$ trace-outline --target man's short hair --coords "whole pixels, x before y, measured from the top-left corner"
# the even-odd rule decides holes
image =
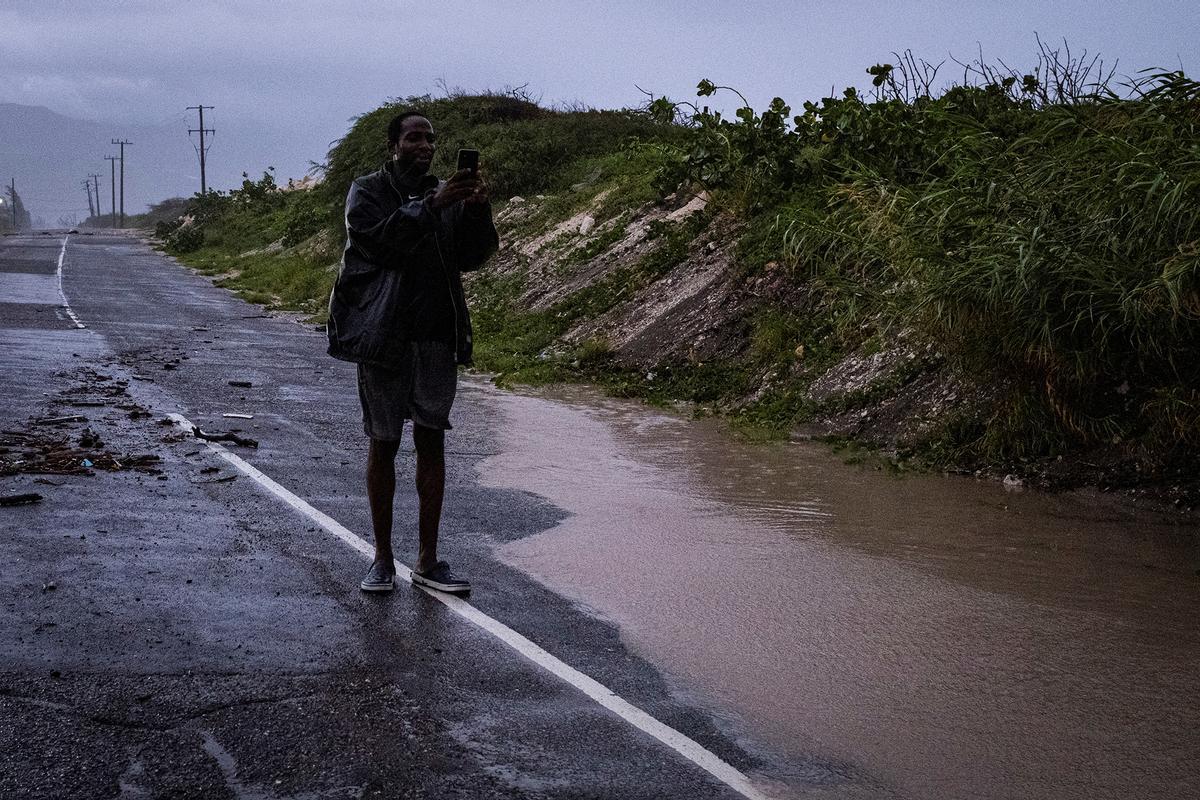
[[[404,121],[409,118],[414,117],[418,117],[427,118],[423,112],[415,110],[411,110],[399,114],[390,121],[387,131],[387,142],[389,146],[395,144],[399,139],[401,135]]]

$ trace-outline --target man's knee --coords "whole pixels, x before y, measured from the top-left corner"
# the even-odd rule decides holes
[[[444,431],[440,429],[430,428],[414,424],[413,431],[414,444],[419,458],[433,462],[444,460]]]
[[[372,438],[370,441],[368,456],[370,460],[389,462],[394,461],[399,449],[400,441],[376,439]]]

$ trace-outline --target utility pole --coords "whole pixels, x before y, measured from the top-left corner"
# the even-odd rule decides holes
[[[98,225],[101,214],[99,176],[98,174],[91,174],[90,177],[94,183],[95,191],[95,216]]]
[[[110,182],[111,192],[111,202],[110,207],[111,227],[116,228],[116,176],[115,172],[116,166],[117,156],[105,156],[104,158],[110,161],[110,170],[111,178]]]
[[[198,110],[199,116],[199,129],[189,129],[189,136],[193,133],[200,133],[200,144],[198,149],[200,164],[201,186],[201,195],[206,194],[206,153],[207,147],[205,141],[205,137],[206,133],[215,134],[215,129],[206,129],[204,126],[204,117],[203,113],[206,108],[211,110],[215,107],[209,106],[200,105],[193,107],[187,107],[187,110]]]
[[[17,231],[17,209],[15,185],[15,177],[10,180],[10,185],[12,212],[12,218],[13,230]]]
[[[120,227],[124,227],[125,218],[124,205],[124,149],[125,145],[133,143],[122,139],[120,140],[112,140],[111,143],[120,145],[120,161],[121,165],[120,170]]]
[[[93,200],[91,179],[89,178],[84,181],[83,185],[87,193],[87,200],[89,207],[89,216],[94,216],[95,212],[94,207]]]

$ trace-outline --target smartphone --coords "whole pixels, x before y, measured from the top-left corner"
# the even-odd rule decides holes
[[[471,149],[460,149],[458,152],[457,171],[468,170],[473,174],[477,173],[479,162],[479,151]]]

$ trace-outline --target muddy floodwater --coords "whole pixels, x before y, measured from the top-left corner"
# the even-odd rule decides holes
[[[1176,798],[1200,796],[1200,555],[1194,524],[1125,506],[1096,494],[1047,495],[959,477],[897,477],[845,462],[818,443],[741,443],[714,421],[697,421],[581,390],[515,395],[476,385],[503,411],[502,452],[481,465],[484,482],[540,495],[570,514],[551,530],[499,546],[500,558],[618,627],[627,646],[659,667],[680,693],[714,712],[731,734],[771,754],[762,783],[798,795],[812,764],[834,764],[866,781],[825,781],[819,795],[877,795],[922,798]]]

